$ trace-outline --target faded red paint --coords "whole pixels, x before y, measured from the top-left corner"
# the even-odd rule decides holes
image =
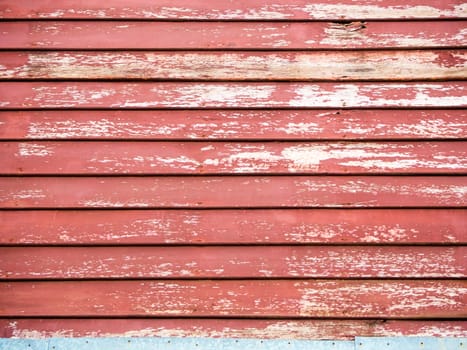
[[[55,139],[72,140],[77,139],[110,140],[120,141],[129,140],[247,140],[359,140],[400,139],[416,141],[426,139],[467,139],[467,131],[466,114],[464,110],[399,110],[340,110],[244,110],[222,111],[211,110],[181,111],[172,110],[130,111],[113,110],[109,111],[88,110],[84,111],[0,111],[0,139],[20,139],[24,140]]]
[[[275,50],[294,49],[312,49],[425,48],[464,47],[466,37],[464,21],[448,21],[444,22],[424,21],[408,22],[403,25],[396,21],[390,22],[358,22],[352,25],[340,22],[223,22],[210,22],[206,23],[192,22],[163,22],[145,21],[141,22],[115,21],[13,21],[0,23],[0,49],[35,49],[45,50],[68,49],[169,49],[271,49]]]
[[[156,281],[152,280],[134,281],[84,281],[30,282],[0,282],[0,296],[4,306],[0,310],[0,316],[100,316],[124,317],[133,316],[165,316],[174,317],[201,316],[217,317],[221,316],[238,317],[309,317],[332,318],[417,318],[422,319],[463,317],[467,311],[467,282],[455,280],[303,280],[225,280],[221,281],[199,280]]]
[[[430,142],[404,143],[400,142],[372,143],[260,143],[225,143],[137,142],[121,142],[116,144],[109,142],[48,142],[12,142],[0,144],[0,157],[4,160],[0,174],[64,174],[113,174],[117,175],[128,174],[250,174],[254,173],[281,174],[405,174],[467,174],[467,142]]]
[[[467,89],[467,82],[414,83],[250,83],[237,83],[153,82],[134,83],[112,82],[0,82],[0,109],[59,108],[133,109],[164,108],[191,109],[204,108],[343,108],[453,107],[467,107],[465,96]]]
[[[467,209],[325,209],[300,209],[186,210],[80,210],[0,211],[0,220],[2,224],[2,235],[0,235],[0,245],[115,245],[188,244],[192,245],[203,244],[303,244],[312,243],[327,244],[395,244],[400,245],[423,244],[466,244]]]
[[[357,2],[350,0],[341,0],[337,3],[332,0],[322,0],[311,2],[304,0],[275,0],[271,3],[260,0],[249,0],[247,4],[242,2],[234,3],[228,0],[217,0],[208,4],[204,1],[182,0],[160,0],[156,2],[149,0],[134,0],[130,2],[119,0],[108,0],[104,6],[98,2],[91,0],[71,0],[56,3],[45,0],[37,0],[33,2],[26,0],[17,0],[13,3],[0,5],[0,16],[6,18],[38,18],[65,19],[76,18],[91,19],[122,18],[145,19],[209,19],[220,20],[237,19],[260,20],[283,19],[305,20],[316,19],[350,19],[373,18],[384,19],[393,18],[397,19],[412,18],[457,18],[466,16],[466,9],[459,1],[451,0],[440,1],[434,0],[411,0],[409,4],[403,3],[397,0],[385,0],[384,2],[372,0],[361,0]]]
[[[184,278],[394,278],[400,277],[407,278],[458,278],[466,275],[467,248],[461,247],[377,247],[355,246],[305,247],[284,246],[266,247],[262,246],[240,247],[232,247],[224,246],[220,255],[218,247],[42,247],[0,248],[0,276],[8,280],[27,279],[68,279],[157,278],[179,279]]]
[[[297,176],[267,176],[227,177],[223,176],[187,177],[119,177],[0,177],[0,208],[192,208],[200,208],[311,207],[441,207],[465,207],[467,203],[466,182],[463,177],[435,176],[376,176],[313,176],[309,177]]]
[[[103,4],[92,0],[38,1],[19,0],[0,3],[0,17],[12,20],[0,22],[0,176],[0,336],[25,338],[85,336],[152,336],[329,339],[351,339],[357,336],[467,336],[466,229],[467,181],[466,124],[466,5],[454,1],[416,0],[406,4],[397,0],[323,1],[288,0],[239,2],[184,0],[110,0]]]
[[[160,319],[159,318],[143,318],[81,319],[77,318],[71,319],[30,319],[26,318],[16,319],[0,319],[0,336],[4,337],[27,338],[64,337],[89,337],[146,336],[205,337],[250,338],[255,337],[269,339],[281,338],[286,339],[354,339],[355,335],[364,336],[399,336],[408,334],[421,336],[460,337],[466,336],[465,321],[397,320],[318,320],[312,319],[298,320],[232,319],[194,318],[190,319],[178,318]]]

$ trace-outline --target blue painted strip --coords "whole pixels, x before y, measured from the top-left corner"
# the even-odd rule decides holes
[[[273,340],[248,339],[212,338],[117,338],[61,338],[39,339],[10,339],[4,338],[0,339],[0,350],[126,350],[243,350],[247,349],[260,350],[280,350],[284,349],[291,350],[467,350],[467,338],[404,337],[356,337],[354,341],[336,341],[298,340],[285,340],[281,339]]]
[[[48,345],[49,347],[50,340],[44,339],[33,339],[35,340],[27,339],[10,339],[0,338],[0,350],[17,350],[15,349],[21,350],[25,349],[30,350],[48,350]]]
[[[355,349],[358,350],[432,350],[430,349],[439,350],[467,350],[467,338],[446,338],[424,337],[374,337],[370,338],[364,337],[355,337]]]

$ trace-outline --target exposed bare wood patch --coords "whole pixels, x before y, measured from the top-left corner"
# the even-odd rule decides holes
[[[145,53],[126,51],[124,52],[8,52],[0,53],[0,78],[5,79],[128,79],[221,80],[339,80],[343,81],[360,80],[415,80],[462,79],[467,76],[467,54],[463,51],[363,51],[294,53],[239,52],[225,53],[195,52],[173,53],[157,52]]]

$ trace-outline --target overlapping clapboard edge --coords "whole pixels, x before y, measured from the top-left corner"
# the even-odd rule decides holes
[[[467,139],[466,110],[442,110],[438,109],[420,110],[383,110],[379,109],[347,110],[296,110],[193,110],[138,111],[134,110],[119,111],[115,110],[57,111],[0,111],[0,140],[45,140],[78,139],[101,140],[247,140],[382,140],[388,139],[409,140],[436,139]]]
[[[249,174],[257,173],[270,174],[425,174],[435,173],[444,174],[467,174],[467,142],[380,142],[350,143],[336,142],[318,143],[264,142],[260,143],[164,142],[96,142],[89,141],[71,142],[54,142],[50,141],[18,142],[0,142],[0,157],[3,162],[0,174],[5,175],[25,174],[72,175],[105,175],[140,174],[144,175],[169,174]]]
[[[227,108],[235,109],[243,108],[357,108],[432,107],[436,108],[451,107],[466,107],[467,103],[465,97],[467,90],[467,82],[408,83],[289,83],[285,82],[267,83],[243,83],[153,82],[130,83],[126,82],[1,82],[0,87],[0,109],[70,109],[81,108],[92,109],[96,108],[133,109],[166,108],[170,109]]]
[[[453,21],[369,22],[365,21],[345,22],[217,22],[201,22],[107,21],[7,21],[0,23],[0,49],[32,49],[36,50],[79,49],[119,49],[123,50],[140,49],[154,50],[159,49],[220,49],[224,50],[255,49],[282,50],[293,49],[376,49],[399,48],[461,48],[466,47],[465,21]]]
[[[467,336],[466,321],[400,320],[275,320],[256,319],[252,320],[244,319],[165,319],[143,318],[121,319],[85,319],[81,318],[67,319],[57,319],[49,318],[45,319],[11,318],[9,319],[0,319],[0,338],[24,338],[81,337],[165,337],[169,336],[180,337],[260,338],[265,339],[354,339],[355,335],[364,336],[398,336],[463,337]]]
[[[105,5],[89,0],[83,1],[71,0],[56,3],[44,0],[37,0],[33,2],[25,0],[18,0],[13,3],[5,4],[0,7],[0,17],[4,18],[25,19],[23,18],[40,19],[46,18],[53,19],[118,19],[123,18],[130,19],[138,19],[229,20],[269,20],[273,19],[298,20],[330,20],[337,19],[341,20],[356,19],[413,19],[436,18],[462,18],[467,17],[467,6],[458,1],[449,0],[441,2],[433,0],[423,1],[411,1],[409,5],[403,4],[399,1],[388,1],[383,4],[373,0],[367,0],[361,1],[357,4],[350,0],[342,0],[338,3],[328,0],[316,1],[312,3],[304,0],[277,0],[268,3],[258,0],[249,1],[248,4],[240,3],[233,3],[227,0],[212,1],[207,4],[199,1],[195,2],[187,0],[160,0],[156,2],[148,0],[134,0],[130,3],[119,0],[108,0]]]
[[[423,244],[466,244],[466,209],[276,209],[199,210],[193,209],[162,210],[14,210],[0,211],[0,221],[2,225],[1,245],[154,245],[269,244],[396,244],[400,245]]]
[[[133,176],[99,177],[32,177],[0,177],[0,208],[7,208],[149,208],[225,208],[328,207],[462,207],[466,205],[467,195],[466,178],[461,176],[282,176],[186,176],[135,177]]]
[[[15,52],[0,52],[0,79],[60,79],[67,80],[119,79],[130,80],[140,79],[171,80],[222,80],[226,81],[283,80],[322,80],[337,80],[341,81],[362,80],[445,80],[465,79],[467,75],[467,53],[462,50],[412,50],[408,51],[372,51],[290,52],[207,52],[194,51],[176,52],[157,51],[147,52],[132,51],[48,52],[25,51]]]
[[[445,318],[464,318],[466,314],[467,282],[458,280],[270,280],[179,280],[105,281],[17,282],[0,282],[0,297],[2,301],[0,316],[7,317],[11,316],[84,317],[128,317],[151,316],[190,317],[264,317],[377,318],[418,318],[422,319]]]
[[[442,247],[438,246],[418,247],[322,246],[239,246],[183,247],[122,247],[0,247],[0,279],[9,280],[35,280],[39,275],[41,280],[71,279],[150,279],[154,278],[189,279],[207,278],[212,279],[239,278],[243,279],[258,278],[337,278],[341,279],[356,278],[462,278],[466,276],[467,247]]]

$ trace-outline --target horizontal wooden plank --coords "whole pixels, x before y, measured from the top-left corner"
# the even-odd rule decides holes
[[[269,143],[145,142],[60,142],[43,141],[39,142],[0,142],[0,157],[3,163],[0,173],[8,175],[19,174],[69,174],[73,175],[92,174],[143,174],[147,175],[162,174],[248,174],[255,173],[278,174],[386,174],[390,173],[407,174],[467,174],[467,142],[442,142],[328,143]]]
[[[233,3],[227,0],[220,0],[207,2],[199,1],[175,0],[160,0],[156,2],[147,0],[134,0],[130,3],[120,0],[108,0],[105,6],[90,0],[81,1],[73,0],[67,0],[57,3],[44,0],[36,0],[32,2],[25,0],[18,0],[13,3],[5,3],[0,6],[0,17],[17,19],[26,18],[64,18],[68,19],[79,18],[84,19],[107,18],[117,19],[121,18],[134,19],[191,19],[228,20],[249,19],[253,20],[286,19],[302,20],[315,19],[360,19],[447,18],[467,17],[467,10],[465,5],[458,1],[448,0],[441,2],[434,0],[423,1],[418,0],[402,5],[400,1],[392,0],[383,3],[373,0],[362,0],[357,4],[350,0],[342,0],[338,3],[328,0],[315,1],[311,3],[304,0],[277,0],[268,3],[258,0],[250,0],[248,4],[240,3]]]
[[[456,50],[446,51],[376,51],[300,52],[273,53],[269,52],[138,52],[131,51],[119,52],[0,52],[0,79],[77,79],[81,80],[104,79],[148,79],[193,80],[232,80],[237,81],[260,80],[339,80],[343,81],[360,80],[442,80],[465,79],[467,75],[467,51]]]
[[[423,48],[466,47],[465,21],[457,21],[365,22],[360,21],[350,22],[227,22],[206,22],[202,23],[192,22],[116,21],[12,21],[0,23],[0,49],[38,49],[45,50],[68,49],[119,49],[123,50],[136,49],[257,49],[355,49],[378,48]]]
[[[166,208],[171,207],[182,208],[197,207],[201,208],[218,207],[372,207],[461,207],[467,205],[467,181],[466,177],[418,176],[360,176],[356,177],[346,176],[282,176],[244,176],[226,177],[205,176],[201,177],[25,177],[0,177],[0,208]]]
[[[114,109],[131,108],[145,109],[150,108],[285,108],[328,108],[427,107],[466,107],[467,82],[411,83],[235,83],[197,83],[193,82],[183,83],[168,82],[164,83],[143,82],[137,83],[109,82],[0,82],[0,109],[57,108],[110,108]]]
[[[211,247],[18,247],[0,248],[0,278],[9,280],[26,279],[79,279],[168,278],[172,279],[189,278],[358,278],[459,278],[467,276],[467,247],[415,247],[321,246],[230,246],[213,246]]]
[[[0,111],[0,139],[74,139],[119,140],[132,139],[151,140],[186,139],[201,140],[205,139],[284,140],[314,140],[345,139],[352,140],[375,139],[457,139],[467,138],[466,112],[462,110],[271,110],[253,111],[249,110],[223,111],[206,110],[200,111],[78,111]]]
[[[417,281],[387,280],[383,281],[347,280],[242,280],[211,281],[207,280],[189,281],[147,281],[4,282],[0,283],[1,316],[97,316],[101,317],[108,316],[126,317],[131,316],[160,316],[181,317],[185,316],[272,317],[370,318],[463,318],[467,313],[467,282],[454,280]]]
[[[0,211],[0,220],[2,231],[0,238],[0,245],[51,245],[154,244],[286,244],[326,243],[341,244],[355,243],[376,244],[441,244],[466,243],[467,221],[467,209],[324,209],[212,210],[181,210],[92,210],[66,211],[54,210]]]
[[[354,339],[355,335],[364,336],[419,336],[442,337],[467,337],[467,322],[463,321],[397,320],[310,320],[218,319],[152,319],[148,318],[116,319],[20,319],[0,319],[0,338],[33,338],[99,337],[187,337],[287,339]]]

